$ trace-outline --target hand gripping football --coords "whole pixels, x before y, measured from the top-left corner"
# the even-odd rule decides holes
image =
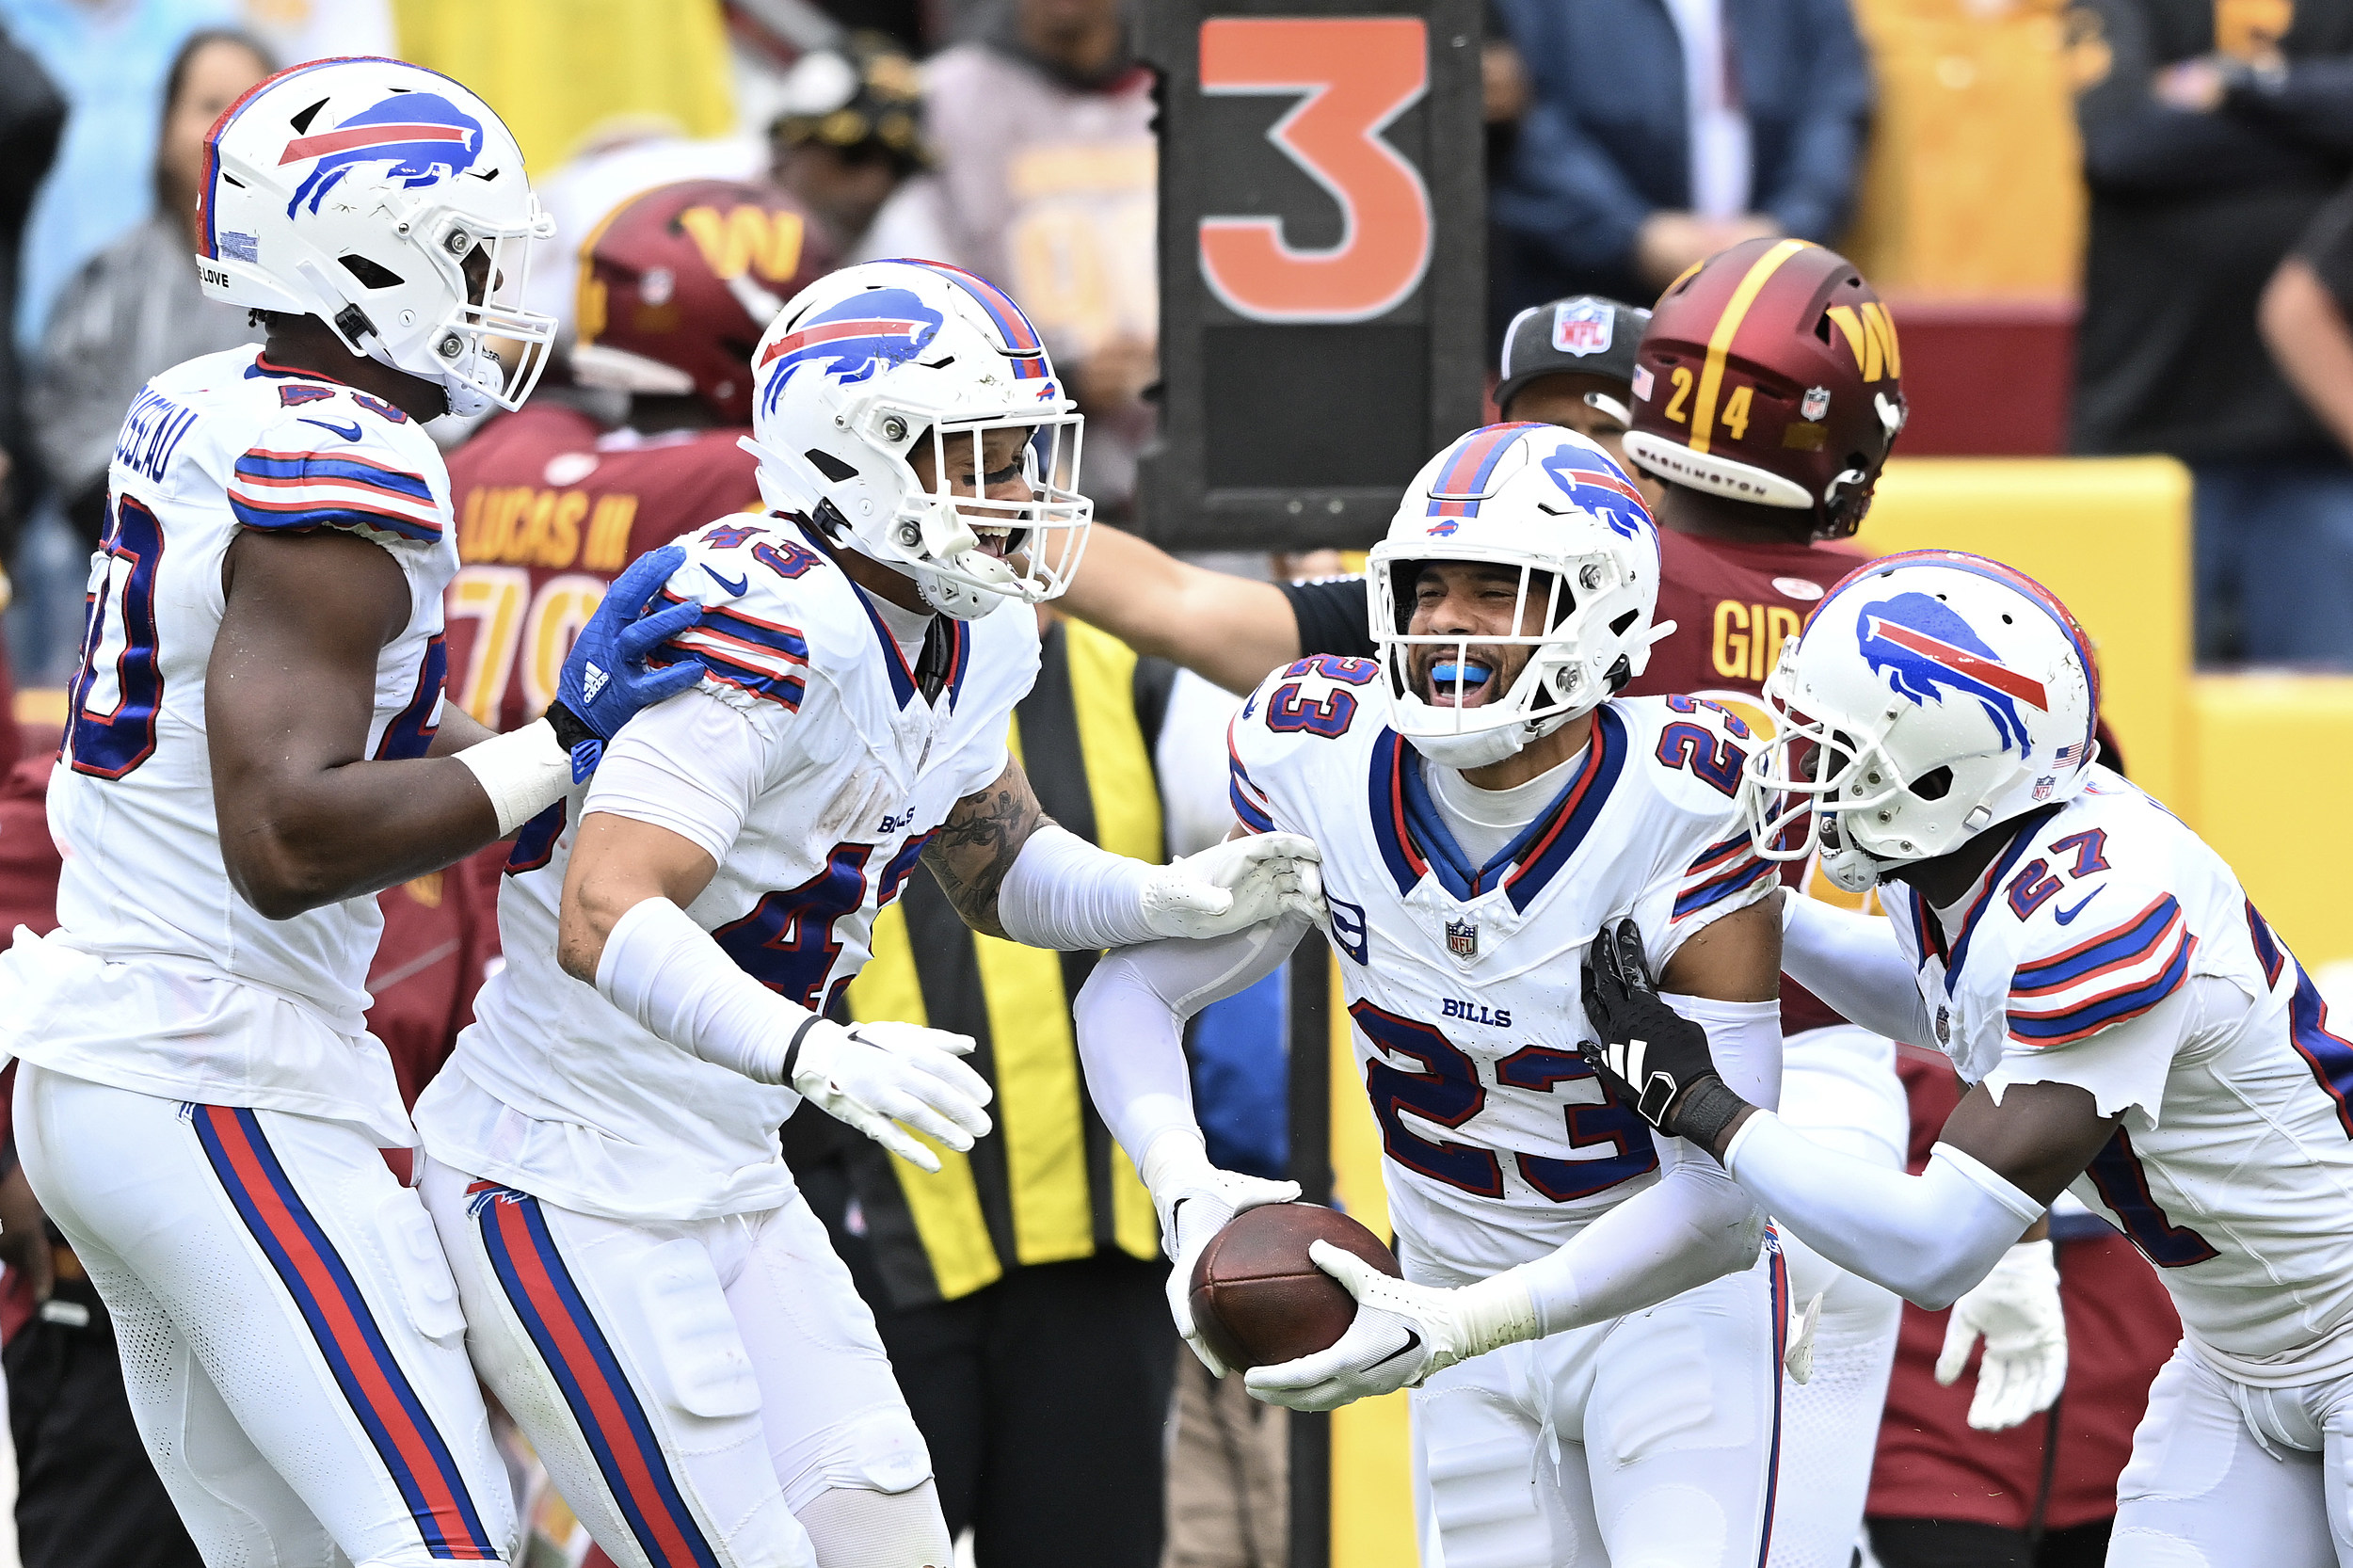
[[[1198,1333],[1221,1360],[1237,1372],[1287,1361],[1330,1348],[1348,1330],[1357,1307],[1345,1288],[1310,1260],[1309,1243],[1320,1239],[1346,1250],[1394,1277],[1401,1273],[1392,1251],[1360,1223],[1333,1209],[1289,1202],[1246,1210],[1219,1231],[1200,1253],[1190,1283],[1190,1303]]]

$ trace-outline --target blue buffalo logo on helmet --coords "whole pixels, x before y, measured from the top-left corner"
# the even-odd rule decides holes
[[[921,353],[942,327],[944,316],[904,288],[865,291],[811,314],[795,330],[776,339],[762,352],[755,372],[768,377],[762,398],[767,410],[773,413],[783,386],[794,371],[806,364],[821,364],[837,382],[855,383],[870,379],[878,370],[904,363]]]
[[[1864,606],[1857,623],[1859,649],[1875,673],[1885,672],[1893,691],[1918,704],[1944,700],[1947,691],[1979,701],[2006,752],[2014,744],[2023,757],[2031,747],[2019,702],[2048,712],[2049,698],[2043,684],[2007,667],[1955,610],[1926,592],[1908,592]]]
[[[1586,445],[1564,441],[1540,464],[1574,504],[1602,520],[1613,532],[1631,540],[1654,526],[1641,494],[1623,471],[1605,455]]]
[[[471,168],[482,147],[483,129],[479,121],[436,93],[399,92],[351,116],[334,130],[300,136],[287,144],[280,159],[280,166],[314,157],[318,160],[296,189],[286,212],[290,218],[307,199],[310,212],[316,214],[321,200],[355,166],[391,162],[390,177],[411,188],[446,179]]]

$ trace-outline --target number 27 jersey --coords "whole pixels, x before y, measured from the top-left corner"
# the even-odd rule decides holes
[[[1592,741],[1551,805],[1484,867],[1468,864],[1432,802],[1422,757],[1385,725],[1376,662],[1319,655],[1274,673],[1242,707],[1229,730],[1232,805],[1248,829],[1301,832],[1317,841],[1356,1058],[1384,1140],[1385,1182],[1395,1226],[1422,1255],[1467,1273],[1489,1273],[1553,1250],[1590,1219],[1654,1181],[1659,1157],[1645,1125],[1606,1093],[1576,1048],[1588,1036],[1579,980],[1585,950],[1604,924],[1632,916],[1656,968],[1706,924],[1769,896],[1778,885],[1772,867],[1756,856],[1732,806],[1750,729],[1734,714],[1685,697],[1618,699],[1594,710]]]

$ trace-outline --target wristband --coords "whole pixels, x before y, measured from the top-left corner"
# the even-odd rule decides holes
[[[1688,1089],[1671,1117],[1675,1134],[1710,1152],[1719,1135],[1741,1112],[1750,1108],[1750,1103],[1727,1086],[1721,1077],[1710,1075]]]
[[[779,1081],[790,1086],[792,1082],[799,1055],[806,1038],[811,1030],[822,1020],[820,1016],[811,1014],[793,1032],[784,1054],[779,1071]]]
[[[493,806],[500,838],[504,839],[568,792],[573,781],[572,760],[549,720],[543,718],[518,730],[489,738],[455,754],[455,759],[472,772]]]

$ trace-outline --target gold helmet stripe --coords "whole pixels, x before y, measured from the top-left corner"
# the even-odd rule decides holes
[[[1700,455],[1708,452],[1726,356],[1749,310],[1769,278],[1793,256],[1811,246],[1804,240],[1784,239],[1757,257],[1734,291],[1710,337],[1693,409],[1689,450]]]

